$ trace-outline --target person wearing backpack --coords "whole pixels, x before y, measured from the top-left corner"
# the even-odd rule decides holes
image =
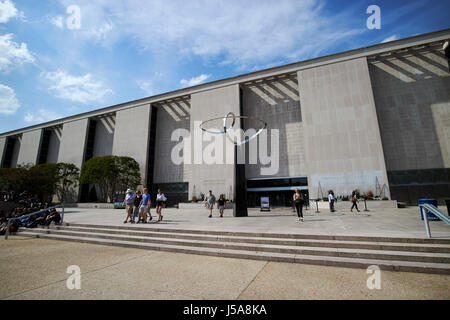
[[[304,197],[303,195],[297,187],[293,196],[293,201],[297,212],[298,218],[299,221],[303,221],[303,213]]]
[[[358,197],[357,199],[356,192],[354,191],[352,192],[351,201],[352,203],[351,212],[353,212],[353,208],[356,208],[357,212],[360,212],[359,208],[358,210],[357,202],[359,202]]]

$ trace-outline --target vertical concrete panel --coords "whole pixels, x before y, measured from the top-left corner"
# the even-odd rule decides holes
[[[87,131],[88,127],[89,119],[84,119],[66,123],[63,125],[62,136],[59,151],[58,162],[71,163],[75,165],[80,169],[83,163],[85,150]]]
[[[440,47],[432,49],[412,51],[370,61],[369,67],[378,117],[380,122],[380,127],[386,161],[387,171],[446,168],[450,168],[450,74],[446,57]]]
[[[113,141],[112,154],[118,156],[128,156],[134,158],[139,163],[142,181],[143,184],[146,180],[147,172],[149,137],[151,114],[151,108],[149,104],[116,112],[116,121]]]
[[[93,157],[97,157],[101,156],[112,155],[115,125],[115,117],[104,117],[97,119],[96,131],[94,143]]]
[[[303,142],[302,116],[301,111],[297,77],[290,76],[274,80],[267,80],[247,85],[242,85],[243,93],[243,111],[244,115],[260,118],[267,122],[267,133],[269,155],[273,152],[278,152],[279,156],[279,167],[278,172],[272,175],[281,177],[292,176],[302,176],[306,175]],[[268,165],[262,165],[258,159],[258,164],[250,164],[247,160],[246,169],[246,178],[252,178],[269,177],[261,174],[261,167],[268,167]],[[279,134],[279,150],[271,150],[270,145],[270,137],[273,130],[278,130]],[[250,127],[258,131],[260,123],[256,121],[244,121],[244,127],[247,131]],[[250,145],[246,145],[248,150]]]
[[[22,135],[21,133],[18,137],[17,135],[16,141],[14,145],[13,153],[12,155],[10,168],[15,168],[17,167],[19,163],[18,162],[19,153],[21,146]]]
[[[239,85],[233,85],[191,95],[191,115],[190,128],[191,136],[194,137],[194,130],[202,134],[198,127],[197,122],[220,117],[224,117],[228,112],[232,112],[236,115],[240,115],[240,96]],[[208,190],[212,190],[216,196],[222,193],[229,195],[231,187],[234,190],[233,182],[234,174],[234,164],[226,164],[225,153],[224,154],[224,164],[194,164],[188,165],[191,177],[189,181],[189,200],[194,196],[198,196],[200,192],[207,194]],[[202,150],[213,141],[204,141]],[[220,129],[222,121],[218,119],[216,128]],[[192,158],[194,161],[194,141],[192,141]],[[215,135],[216,137],[224,139],[224,135]],[[235,127],[239,128],[238,123]]]
[[[308,174],[308,181],[311,199],[317,197],[319,183],[325,195],[328,189],[333,189],[336,196],[347,195],[357,188],[362,192],[375,191],[377,178],[381,185],[388,184],[381,139],[366,57],[319,67],[298,72],[298,77],[300,92],[300,100],[304,117],[304,136],[306,163]]]
[[[58,161],[59,152],[62,134],[62,129],[60,128],[57,128],[53,129],[50,137],[49,148],[47,156],[47,163],[57,163]]]
[[[6,148],[6,137],[0,137],[0,168],[3,167],[3,161],[5,156]]]
[[[24,165],[29,164],[36,165],[39,156],[39,152],[42,136],[42,130],[40,129],[23,133],[22,140],[17,161],[17,165]]]
[[[173,132],[178,129],[184,129],[189,131],[190,127],[190,101],[175,101],[158,105],[157,119],[156,124],[155,160],[154,175],[154,183],[168,183],[189,182],[189,178],[186,177],[183,163],[179,164],[175,164],[171,159],[171,154],[174,147],[181,142],[177,141],[171,141],[171,137]]]

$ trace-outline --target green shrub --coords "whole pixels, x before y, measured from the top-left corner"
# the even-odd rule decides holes
[[[107,156],[101,157],[94,157],[84,163],[81,170],[80,182],[83,184],[97,184],[99,187],[101,195],[101,201],[107,202],[108,198],[113,201],[116,191],[129,188],[134,189],[140,184],[141,179],[139,165],[133,158],[129,157]]]

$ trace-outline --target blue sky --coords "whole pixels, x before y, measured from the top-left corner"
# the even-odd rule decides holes
[[[323,0],[229,0],[225,1],[205,0],[150,0],[146,1],[128,0],[0,0],[0,133],[63,117],[190,86],[293,62],[448,28],[449,24],[450,0],[365,1]],[[365,11],[372,4],[381,8],[381,29],[368,30],[366,23],[369,16]],[[80,10],[79,25],[73,23],[74,11],[66,11],[74,5]]]

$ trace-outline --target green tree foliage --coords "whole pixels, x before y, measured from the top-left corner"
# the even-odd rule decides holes
[[[11,191],[16,193],[20,193],[26,190],[26,188],[28,177],[28,170],[24,168],[0,168],[0,191]]]
[[[69,189],[78,183],[79,175],[79,170],[75,165],[63,163],[53,164],[48,163],[33,166],[29,165],[16,168],[0,168],[0,191],[11,191],[19,194],[25,191],[31,196],[38,195],[39,198],[47,202],[51,201],[54,194],[56,194],[61,202],[66,198]]]
[[[28,171],[28,178],[27,185],[25,190],[31,195],[37,194],[39,198],[47,202],[51,200],[54,194],[56,189],[56,185],[58,181],[58,165],[54,164],[46,163],[47,164],[42,164],[31,167]]]
[[[129,157],[109,156],[92,158],[83,164],[81,171],[80,183],[85,184],[97,184],[99,187],[101,195],[100,201],[107,202],[108,200],[112,202],[116,191],[130,187],[134,189],[140,184],[141,178],[139,169],[139,165],[134,159]]]
[[[80,176],[80,170],[74,164],[68,163],[57,163],[57,175],[56,194],[60,202],[63,203],[69,199],[73,198],[74,189],[78,185]]]

